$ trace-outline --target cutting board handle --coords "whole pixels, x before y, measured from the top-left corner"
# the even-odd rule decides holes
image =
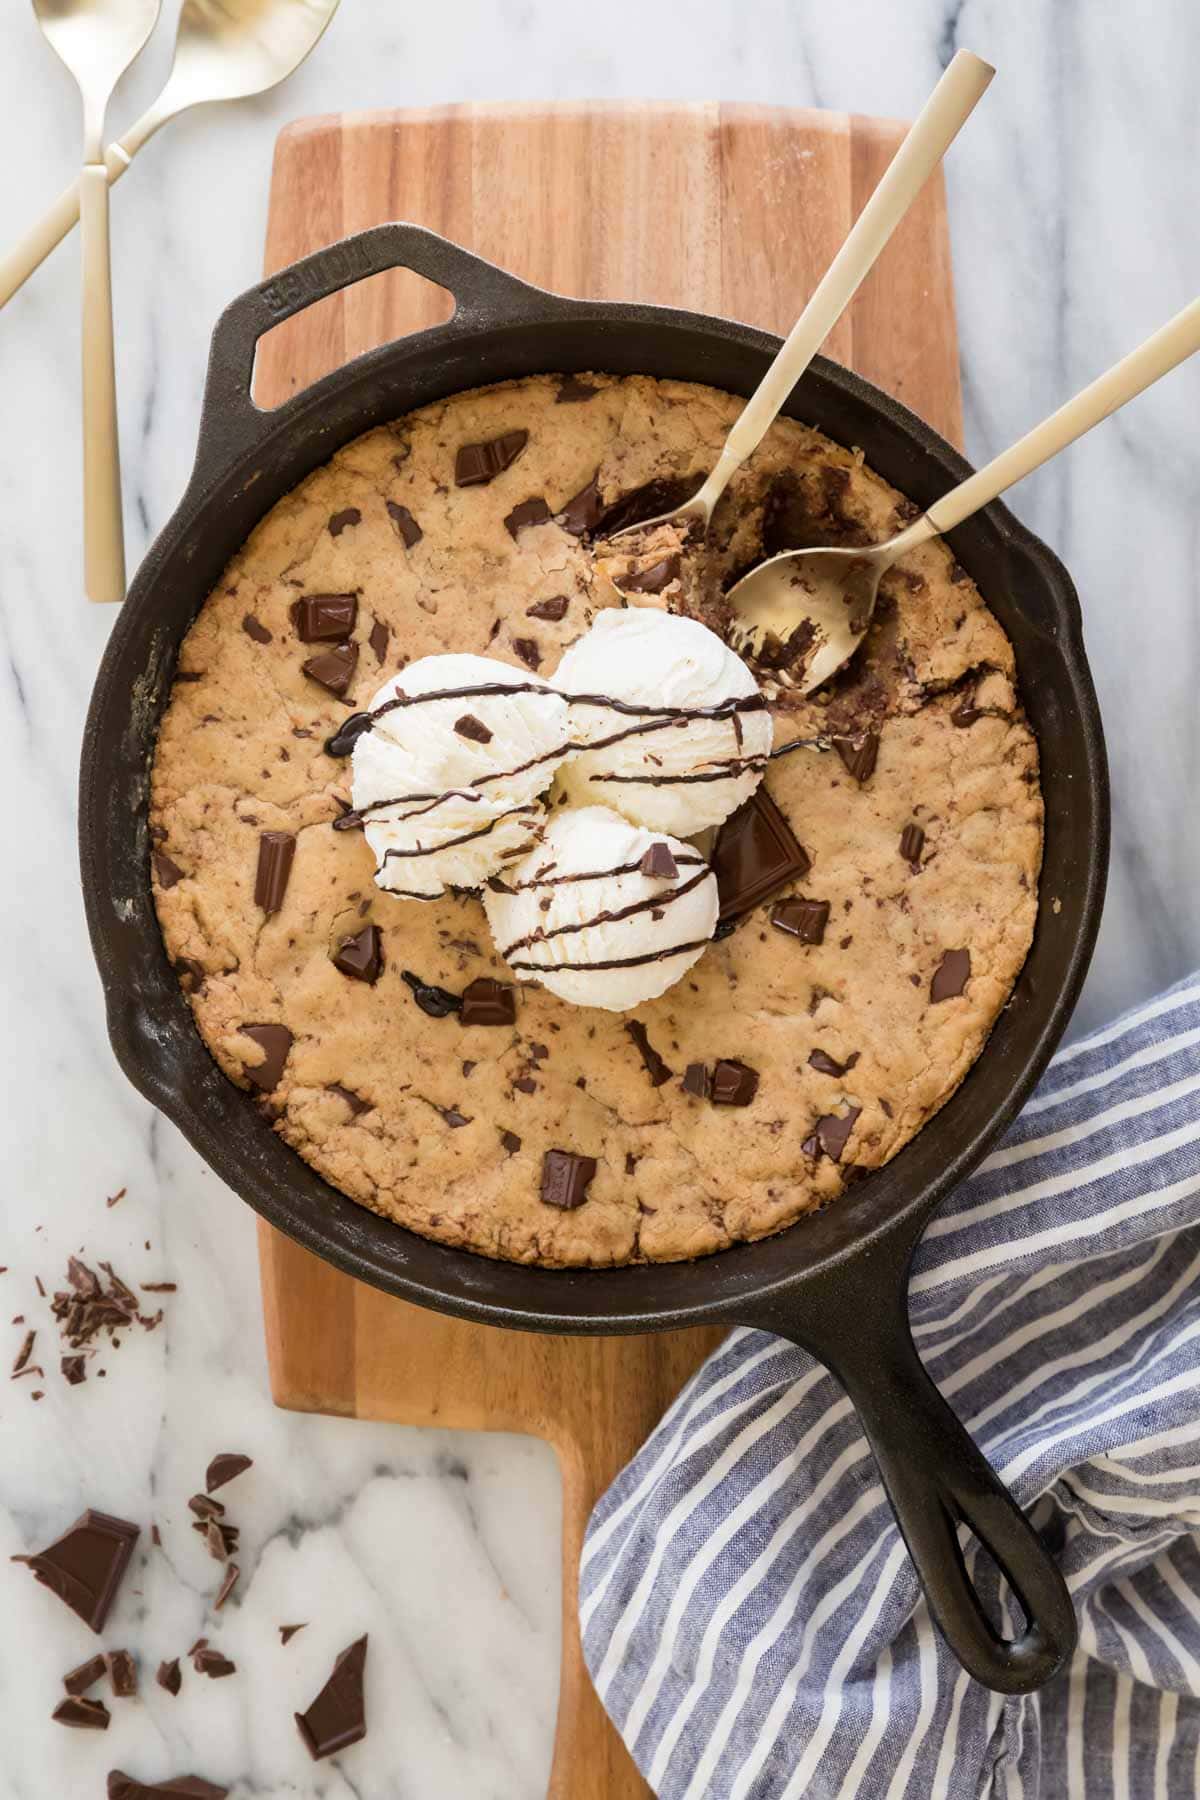
[[[448,340],[477,332],[481,325],[518,322],[527,315],[543,321],[557,303],[567,312],[572,302],[543,292],[422,226],[396,221],[376,226],[327,246],[295,262],[235,298],[222,313],[213,332],[192,481],[203,483],[235,457],[252,450],[296,412],[318,400],[323,382],[315,382],[274,409],[259,408],[251,394],[258,339],[312,305],[366,278],[404,268],[449,291],[456,305],[450,320],[428,328],[424,336]],[[371,351],[358,361],[367,361],[380,351]]]

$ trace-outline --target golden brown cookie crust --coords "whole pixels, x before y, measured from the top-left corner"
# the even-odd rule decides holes
[[[456,993],[479,975],[506,979],[475,896],[421,903],[381,893],[363,836],[330,829],[349,793],[349,764],[326,755],[324,740],[402,664],[435,652],[476,651],[551,677],[561,653],[615,597],[580,540],[554,520],[505,526],[519,504],[540,497],[555,515],[594,480],[605,504],[649,482],[697,476],[708,467],[742,402],[709,388],[646,378],[588,377],[592,398],[560,404],[560,378],[547,375],[452,397],[352,442],[271,511],[230,564],[187,635],[158,743],[150,801],[158,916],[205,1042],[224,1071],[242,1085],[264,1054],[241,1027],[282,1022],[294,1038],[280,1080],[267,1099],[278,1133],[335,1186],[373,1210],[440,1241],[511,1260],[573,1266],[688,1258],[773,1232],[839,1193],[847,1167],[872,1169],[892,1157],[948,1098],[978,1055],[1024,961],[1034,928],[1043,826],[1036,743],[1018,703],[1011,644],[940,542],[911,553],[888,577],[865,654],[817,700],[804,701],[771,679],[777,745],[812,734],[880,737],[875,771],[860,784],[837,752],[800,749],[773,762],[766,784],[813,861],[808,876],[761,905],[665,995],[634,1013],[674,1077],[655,1087],[622,1016],[569,1006],[536,987],[520,988],[515,1029],[426,1016],[403,972]],[[796,422],[779,420],[715,516],[711,556],[724,573],[793,542],[864,542],[889,534],[913,509],[856,457]],[[325,645],[300,643],[289,610],[302,594],[355,594],[357,665],[343,701],[303,674],[301,664]],[[721,1108],[682,1089],[688,1064],[740,1059],[760,1074],[752,1105]],[[562,1212],[540,1200],[542,1154],[557,1147],[597,1159],[585,1204]],[[253,899],[259,840],[265,830],[295,833],[296,854],[281,909],[268,917]],[[456,450],[516,430],[530,434],[514,461],[486,485],[455,486]],[[380,927],[386,968],[373,986],[334,968],[330,948],[366,921]],[[830,903],[824,942],[808,946],[770,924],[772,907],[789,892]],[[946,949],[969,949],[971,976],[961,996],[932,1004],[929,986]],[[839,1165],[812,1144],[817,1120],[860,1108]],[[721,628],[723,606],[684,587],[666,597]],[[899,853],[909,824],[924,830],[918,868]],[[814,1050],[844,1066],[840,1077],[809,1065]]]

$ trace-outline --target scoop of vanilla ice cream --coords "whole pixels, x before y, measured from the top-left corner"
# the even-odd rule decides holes
[[[703,624],[655,608],[602,610],[589,631],[564,654],[553,680],[570,703],[570,737],[578,750],[559,771],[559,790],[577,805],[601,804],[642,825],[686,838],[719,823],[750,797],[761,779],[774,737],[768,708],[734,710],[734,703],[762,699],[748,666]],[[724,708],[720,717],[702,716],[711,708]]]
[[[537,849],[490,879],[482,898],[497,948],[519,979],[536,980],[565,1001],[617,1011],[628,1010],[664,992],[702,956],[718,922],[717,882],[705,860],[690,845],[631,823],[608,808],[594,806],[555,812]],[[644,875],[640,864],[652,846],[666,843],[676,865],[676,875]]]
[[[433,899],[449,887],[476,888],[494,871],[535,843],[545,817],[540,800],[567,748],[568,726],[566,702],[539,677],[483,656],[433,655],[414,662],[383,685],[371,702],[372,726],[357,739],[352,754],[352,800],[378,864],[377,884],[392,891]]]

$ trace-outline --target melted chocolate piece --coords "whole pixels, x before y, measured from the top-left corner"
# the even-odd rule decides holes
[[[915,823],[910,823],[904,828],[899,841],[899,852],[901,857],[910,864],[915,872],[920,866],[925,840],[924,828]]]
[[[620,581],[621,591],[659,594],[680,576],[681,558],[676,553],[640,569],[635,569],[622,575]]]
[[[180,1662],[177,1657],[160,1663],[155,1677],[157,1684],[173,1697],[177,1697],[181,1690],[182,1682]]]
[[[550,508],[542,496],[534,496],[520,503],[504,518],[505,529],[515,541],[521,530],[528,526],[543,523],[551,518]]]
[[[703,474],[680,477],[664,477],[655,479],[618,497],[603,513],[598,523],[598,534],[608,537],[633,525],[644,523],[662,514],[674,511],[698,491],[704,480]]]
[[[780,901],[772,910],[769,920],[773,926],[807,944],[814,945],[822,944],[831,909],[828,901],[808,899],[797,896]]]
[[[333,954],[331,960],[340,973],[352,979],[374,986],[384,969],[381,929],[373,923],[368,923],[358,932],[343,939]]]
[[[814,1048],[808,1059],[809,1066],[820,1072],[833,1077],[839,1077],[850,1071],[858,1063],[860,1054],[856,1052],[852,1053],[843,1064],[819,1048]]]
[[[560,622],[565,616],[569,607],[569,598],[565,594],[548,598],[533,604],[526,609],[526,616],[550,622]]]
[[[372,1103],[356,1093],[340,1084],[333,1083],[328,1086],[327,1091],[335,1095],[346,1103],[350,1109],[352,1116],[358,1117],[371,1110]]]
[[[107,1668],[106,1658],[102,1653],[98,1653],[63,1676],[63,1686],[68,1696],[79,1697],[85,1694],[105,1675]]]
[[[273,641],[273,633],[252,613],[247,613],[242,619],[242,629],[252,640],[260,644],[266,644]]]
[[[502,1146],[509,1155],[519,1152],[522,1146],[522,1139],[511,1130],[503,1129],[500,1134]]]
[[[759,1082],[759,1076],[756,1070],[733,1058],[717,1061],[712,1074],[711,1089],[711,1100],[714,1105],[747,1106],[754,1100]]]
[[[324,748],[326,753],[333,757],[344,757],[350,755],[355,743],[371,727],[373,720],[372,713],[363,711],[353,714],[327,739]]]
[[[307,643],[344,640],[352,634],[357,618],[358,601],[354,594],[321,594],[302,597],[291,606],[290,613],[298,636],[302,642]]]
[[[164,851],[156,850],[152,852],[152,862],[155,874],[162,889],[166,891],[173,887],[180,880],[184,878],[184,872]]]
[[[368,643],[378,662],[381,666],[385,660],[390,640],[390,629],[382,620],[375,618],[368,636]]]
[[[528,667],[535,670],[539,667],[542,659],[540,648],[536,640],[531,638],[514,638],[512,646],[515,652]]]
[[[861,1112],[860,1107],[851,1107],[845,1115],[823,1115],[816,1120],[812,1136],[805,1140],[802,1148],[807,1155],[816,1157],[823,1153],[835,1162],[839,1162],[853,1128]]]
[[[286,831],[269,831],[260,834],[254,896],[255,904],[269,916],[279,911],[286,892],[296,850],[296,836]]]
[[[303,673],[340,699],[345,696],[353,680],[359,654],[357,644],[340,644],[329,650],[307,659],[302,664]]]
[[[880,739],[877,732],[870,731],[856,736],[837,736],[832,739],[833,745],[851,776],[861,785],[869,779],[875,769]]]
[[[207,1495],[211,1495],[218,1489],[226,1485],[253,1466],[252,1458],[242,1453],[218,1453],[210,1462],[207,1469],[205,1483]]]
[[[412,991],[417,1005],[431,1018],[443,1018],[462,1009],[462,999],[444,989],[424,982],[412,971],[402,971],[402,978]]]
[[[487,484],[513,464],[527,444],[529,435],[526,430],[517,429],[487,441],[467,444],[458,448],[455,464],[455,483],[459,488]]]
[[[587,1199],[587,1189],[596,1172],[597,1159],[562,1150],[549,1150],[543,1156],[540,1196],[542,1203],[565,1210],[577,1210]]]
[[[583,403],[595,397],[600,389],[581,380],[576,375],[566,375],[561,377],[555,404]]]
[[[361,522],[362,516],[360,509],[356,507],[350,507],[338,511],[331,515],[328,521],[328,529],[331,537],[338,538],[345,529]]]
[[[153,1784],[145,1784],[119,1770],[113,1770],[108,1777],[107,1800],[227,1800],[229,1790],[192,1774]]]
[[[807,874],[811,864],[808,856],[795,837],[784,815],[762,786],[721,825],[714,844],[711,861],[718,885],[721,920],[742,915],[786,884]]]
[[[650,1042],[645,1025],[638,1021],[625,1021],[624,1028],[637,1048],[650,1079],[651,1087],[658,1088],[671,1078],[673,1072]]]
[[[413,547],[423,538],[423,531],[411,512],[402,504],[389,500],[386,503],[386,509],[399,535],[408,549]]]
[[[131,1653],[125,1648],[107,1653],[106,1660],[108,1673],[114,1696],[120,1698],[130,1698],[136,1695],[138,1687],[137,1666]]]
[[[74,1729],[107,1730],[111,1715],[103,1701],[81,1697],[67,1697],[56,1706],[51,1716],[53,1721]]]
[[[133,1552],[140,1528],[127,1521],[89,1508],[64,1535],[41,1552],[31,1556],[16,1556],[11,1560],[27,1563],[40,1583],[50,1589],[96,1633],[102,1632]]]
[[[687,1065],[681,1084],[685,1091],[699,1099],[709,1099],[711,1092],[711,1079],[710,1072],[706,1064],[698,1062]]]
[[[516,1016],[515,990],[512,986],[487,977],[480,977],[471,982],[464,991],[461,1000],[461,1021],[464,1027],[475,1026],[510,1026],[515,1024]]]
[[[472,714],[465,714],[456,721],[453,728],[457,734],[470,741],[486,744],[492,740],[493,734],[491,730]]]
[[[669,844],[659,841],[652,844],[642,857],[639,867],[641,874],[651,879],[674,880],[678,875],[678,866]]]
[[[314,1761],[333,1755],[362,1740],[367,1733],[363,1682],[368,1640],[365,1635],[338,1655],[327,1682],[305,1712],[294,1714],[300,1734]]]
[[[567,533],[581,538],[596,529],[604,513],[604,507],[597,477],[593,478],[588,484],[568,500],[557,517],[558,522]]]
[[[263,1061],[254,1066],[245,1066],[243,1072],[246,1079],[263,1093],[269,1093],[278,1085],[293,1041],[293,1035],[287,1027],[277,1023],[246,1024],[241,1027],[242,1034],[257,1044],[264,1052]]]
[[[971,975],[971,959],[968,949],[957,948],[946,950],[930,982],[930,1002],[936,1004],[961,996]]]

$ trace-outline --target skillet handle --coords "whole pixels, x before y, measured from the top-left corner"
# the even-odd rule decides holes
[[[1058,1565],[928,1375],[915,1348],[907,1314],[907,1245],[896,1279],[894,1244],[872,1255],[873,1272],[853,1258],[803,1319],[776,1311],[770,1325],[821,1358],[844,1387],[858,1414],[935,1621],[953,1653],[976,1680],[1002,1694],[1025,1694],[1042,1686],[1061,1670],[1074,1650],[1078,1630],[1070,1597]],[[955,1527],[965,1524],[1004,1574],[1025,1616],[1025,1627],[1014,1640],[1004,1639],[989,1621],[969,1577]]]
[[[203,480],[209,468],[216,472],[264,439],[290,410],[304,405],[304,393],[292,397],[278,409],[260,410],[250,394],[259,337],[308,307],[361,280],[397,268],[409,269],[450,292],[456,304],[452,318],[421,335],[453,338],[498,320],[516,322],[527,312],[543,318],[555,299],[422,226],[394,221],[376,226],[327,246],[281,270],[233,300],[219,317],[210,346],[194,476]]]

